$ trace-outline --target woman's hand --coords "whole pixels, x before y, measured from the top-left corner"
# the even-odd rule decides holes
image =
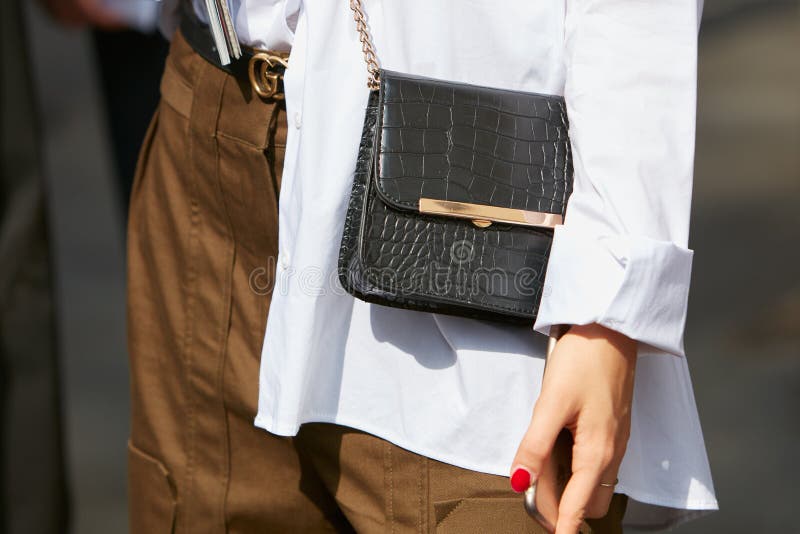
[[[614,484],[626,448],[630,429],[630,418],[636,359],[636,342],[623,335],[596,324],[572,327],[560,338],[547,362],[541,393],[535,407],[530,425],[519,447],[512,468],[512,485],[516,491],[523,491],[541,476],[537,489],[537,501],[558,503],[557,481],[547,479],[555,476],[554,470],[546,468],[555,440],[562,429],[567,428],[573,434],[572,473],[556,510],[541,510],[548,522],[556,524],[556,534],[576,534],[584,518],[602,518],[607,512],[614,489],[599,484]]]

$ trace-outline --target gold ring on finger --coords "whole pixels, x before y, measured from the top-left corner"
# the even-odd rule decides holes
[[[602,487],[614,488],[618,483],[619,481],[618,477],[617,479],[616,477],[613,483],[605,483],[601,482],[599,485]]]

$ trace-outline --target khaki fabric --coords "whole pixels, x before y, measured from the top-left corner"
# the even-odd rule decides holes
[[[358,532],[368,533],[451,532],[535,533],[541,531],[524,513],[521,497],[511,492],[507,478],[468,471],[414,454],[364,432],[329,424],[305,424],[296,438],[278,437],[253,426],[257,408],[260,349],[269,306],[277,246],[277,207],[287,130],[284,103],[258,99],[246,81],[239,81],[200,59],[178,34],[174,39],[161,86],[162,99],[143,146],[132,195],[129,228],[129,342],[132,382],[132,428],[129,449],[130,526],[132,534],[205,533]],[[619,532],[619,513],[614,527],[602,532]],[[625,510],[622,498],[613,509]]]

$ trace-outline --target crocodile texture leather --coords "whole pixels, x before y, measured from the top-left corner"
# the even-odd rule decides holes
[[[339,257],[339,278],[344,288],[361,300],[432,312],[508,321],[534,321],[538,309],[552,237],[551,230],[497,223],[481,229],[466,220],[418,213],[418,199],[422,197],[564,214],[572,185],[572,166],[565,104],[561,97],[471,86],[381,71],[381,88],[370,95]]]

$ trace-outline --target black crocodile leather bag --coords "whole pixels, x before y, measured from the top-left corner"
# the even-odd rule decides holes
[[[532,324],[538,310],[554,227],[561,223],[572,188],[572,165],[565,103],[562,97],[469,85],[402,74],[378,69],[362,16],[355,10],[370,73],[370,93],[339,255],[339,280],[348,292],[364,301],[416,310]]]

